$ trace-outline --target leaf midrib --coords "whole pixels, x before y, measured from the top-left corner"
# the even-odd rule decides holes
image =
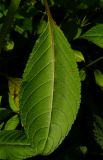
[[[49,133],[50,135],[51,125],[52,118],[53,106],[54,92],[54,86],[55,72],[55,53],[54,42],[54,38],[53,31],[52,27],[54,27],[53,24],[54,26],[54,21],[50,18],[48,16],[48,23],[49,35],[51,38],[51,51],[52,53],[50,54],[53,54],[53,83],[52,96],[52,101],[51,105],[50,118],[48,128],[48,133],[44,146],[43,153],[45,151],[46,145],[48,141]]]

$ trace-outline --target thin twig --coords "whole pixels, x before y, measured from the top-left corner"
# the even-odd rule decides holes
[[[103,60],[103,56],[101,57],[100,57],[97,59],[86,65],[85,68],[87,68],[93,65],[101,60]]]

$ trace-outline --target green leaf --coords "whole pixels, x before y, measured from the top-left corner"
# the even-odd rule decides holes
[[[4,123],[3,121],[0,125],[0,131],[4,125]]]
[[[19,110],[19,108],[17,107],[11,94],[9,94],[9,103],[10,107],[14,112],[18,112]]]
[[[45,20],[41,19],[37,29],[37,34],[41,34],[44,30],[47,24]]]
[[[6,41],[4,46],[4,50],[7,51],[13,50],[14,46],[14,42],[11,40],[7,40],[9,41]]]
[[[84,58],[83,54],[79,51],[77,50],[73,50],[74,54],[76,58],[76,62],[80,62],[85,61]]]
[[[87,40],[92,42],[96,44],[98,46],[102,48],[103,48],[103,24],[97,24],[97,25],[93,27],[81,36],[81,38],[87,39]]]
[[[23,132],[22,131],[18,131],[14,130],[15,131],[1,131],[0,134],[0,159],[11,160],[18,160],[25,159],[25,158],[33,156],[34,152],[35,152],[31,147],[26,138]]]
[[[99,70],[95,70],[94,72],[96,84],[100,86],[101,87],[103,87],[103,73]]]
[[[19,123],[19,119],[18,115],[15,115],[11,117],[7,122],[4,128],[4,130],[13,130],[17,128],[15,127],[17,127]]]
[[[80,77],[81,81],[84,81],[86,77],[86,71],[83,69],[82,68],[79,72]]]
[[[73,39],[75,40],[76,39],[80,37],[82,30],[81,28],[78,28],[77,33]]]
[[[10,93],[9,96],[9,103],[10,107],[14,112],[18,112],[19,110],[19,109],[16,105],[14,101],[13,97]]]
[[[54,22],[49,20],[47,25],[43,33],[38,40],[31,54],[26,66],[23,76],[21,91],[20,106],[21,119],[26,133],[32,145],[36,150],[37,154],[41,154],[45,155],[49,154],[55,150],[61,143],[70,130],[73,123],[76,118],[77,113],[79,108],[80,100],[80,82],[79,75],[75,58],[73,51],[64,35],[58,26]]]
[[[80,149],[83,155],[86,155],[88,150],[86,146],[80,146]]]
[[[19,34],[23,34],[24,30],[24,29],[17,25],[15,27],[15,31],[19,33]]]
[[[101,147],[103,150],[103,118],[99,117],[101,116],[95,115],[94,118],[94,131],[93,129],[95,139],[96,141]]]
[[[19,95],[21,83],[21,79],[19,78],[9,78],[8,84],[9,88],[9,103],[10,107],[14,112],[18,112],[19,110]]]

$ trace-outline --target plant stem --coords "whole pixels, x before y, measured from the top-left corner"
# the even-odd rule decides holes
[[[47,14],[49,19],[53,19],[52,18],[48,4],[47,0],[44,0],[46,12]]]
[[[19,6],[21,0],[11,0],[11,2],[6,16],[2,27],[0,31],[0,53],[3,47],[5,38],[10,27],[14,17],[14,15]]]
[[[103,55],[102,57],[100,57],[97,59],[86,65],[86,69],[87,68],[93,65],[103,59]]]

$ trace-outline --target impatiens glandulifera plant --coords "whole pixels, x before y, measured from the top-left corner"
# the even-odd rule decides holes
[[[20,160],[39,155],[48,155],[54,152],[59,146],[63,141],[68,134],[77,116],[80,107],[81,95],[81,84],[80,80],[83,81],[86,79],[86,69],[90,67],[99,61],[103,60],[103,56],[96,59],[87,64],[86,65],[85,55],[82,54],[81,50],[73,50],[67,38],[73,39],[68,36],[59,27],[63,28],[62,21],[60,27],[56,23],[52,17],[47,1],[40,0],[40,4],[45,5],[45,12],[41,13],[44,15],[40,19],[39,24],[36,31],[38,37],[29,56],[21,79],[7,76],[8,82],[8,88],[9,92],[8,97],[9,106],[13,114],[13,115],[9,113],[8,108],[0,108],[0,114],[4,113],[6,113],[9,118],[5,121],[0,122],[0,159],[15,160]],[[35,35],[32,30],[32,26],[33,28],[31,17],[29,18],[26,14],[34,14],[35,8],[36,7],[32,8],[34,4],[39,1],[31,0],[26,0],[24,6],[20,8],[20,13],[25,12],[25,6],[29,6],[27,13],[20,15],[19,14],[15,15],[21,1],[19,0],[11,0],[9,8],[3,23],[1,27],[0,34],[0,52],[5,51],[11,51],[15,46],[15,42],[10,39],[6,40],[10,27],[14,27],[13,29],[20,34],[24,34],[24,38],[28,38],[27,31],[25,35],[25,30],[30,31],[30,33]],[[78,20],[79,26],[73,40],[76,41],[77,39],[81,40],[85,39],[89,43],[93,43],[99,47],[99,48],[103,48],[103,24],[97,24],[82,34],[82,27],[88,25],[88,20],[86,16],[82,20]],[[103,144],[102,142],[103,136],[102,127],[102,119],[99,115],[95,114],[94,116],[93,131],[94,137],[96,142],[103,148]],[[102,92],[103,86],[103,74],[101,69],[93,69],[95,83],[97,84]],[[82,152],[86,154],[88,150],[87,146],[79,146]],[[78,68],[77,63],[82,61],[85,66]],[[52,0],[48,1],[51,6],[55,5],[56,2]],[[60,2],[64,8],[69,1],[66,1],[64,6],[63,3],[65,2]],[[2,103],[2,96],[0,96],[0,106]],[[64,18],[64,22],[68,18],[68,14]],[[16,22],[19,18],[20,23]],[[72,32],[68,30],[67,33]],[[68,23],[70,24],[69,18]],[[57,1],[59,4],[59,0]],[[27,20],[25,17],[27,16]],[[4,118],[6,115],[4,114]]]
[[[21,91],[20,100],[20,114],[22,123],[26,134],[31,144],[34,149],[35,154],[41,154],[45,155],[49,154],[55,150],[64,139],[70,130],[73,123],[76,117],[78,110],[80,102],[80,80],[75,58],[72,50],[67,40],[64,35],[60,29],[56,24],[52,18],[46,0],[45,2],[46,8],[46,12],[48,16],[48,20],[47,25],[37,41],[33,49],[28,61],[23,75]]]
[[[20,105],[19,107],[20,111],[15,107],[12,108],[18,115],[20,112],[20,118],[24,131],[12,130],[12,122],[16,120],[17,124],[19,121],[17,114],[9,120],[3,131],[0,132],[0,159],[4,159],[17,160],[24,159],[28,157],[39,155],[47,155],[53,152],[62,142],[69,132],[76,118],[80,104],[80,93],[81,89],[80,80],[78,69],[74,52],[71,47],[68,41],[59,27],[57,26],[52,17],[46,0],[44,1],[48,20],[46,26],[36,42],[30,55],[22,77],[22,82],[20,90]],[[1,29],[1,35],[3,34],[1,43],[0,50],[2,49],[2,45],[4,40],[4,36],[6,34],[10,24],[11,24],[11,20],[9,24],[5,29]],[[11,15],[11,8],[8,12],[10,18],[18,7],[20,1],[16,1],[18,2]],[[9,94],[9,100],[11,103],[11,109],[13,104]],[[14,1],[10,2],[13,4]],[[2,32],[6,32],[5,34]]]

